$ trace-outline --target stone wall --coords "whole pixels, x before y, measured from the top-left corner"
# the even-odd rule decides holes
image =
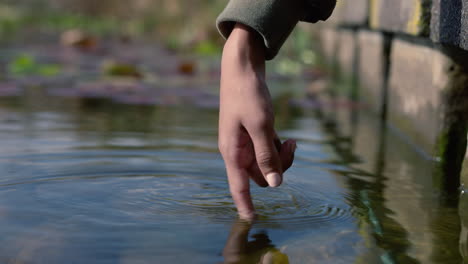
[[[457,191],[460,181],[468,186],[468,167],[461,173],[463,163],[468,166],[466,150],[468,119],[468,0],[355,0],[351,1],[339,1],[333,17],[328,21],[320,25],[319,34],[325,59],[345,79],[357,85],[359,100],[385,120],[389,126],[399,132],[424,155],[437,161],[435,167],[436,177],[441,177],[445,190],[451,192]]]
[[[385,179],[384,204],[401,230],[406,230],[412,248],[409,255],[425,263],[430,261],[427,252],[439,251],[441,255],[456,249],[457,239],[453,240],[443,249],[427,249],[427,240],[437,239],[437,233],[427,232],[435,222],[445,224],[443,212],[435,217],[432,210],[440,203],[447,205],[459,199],[459,188],[462,183],[465,194],[468,189],[468,154],[467,150],[468,120],[468,0],[353,0],[349,1],[339,1],[332,19],[320,25],[318,33],[325,61],[338,77],[338,84],[331,86],[329,96],[333,102],[347,96],[349,101],[358,100],[359,111],[373,112],[381,124],[360,138],[356,131],[368,122],[361,122],[361,126],[353,127],[356,120],[347,109],[341,110],[331,107],[323,114],[329,123],[336,123],[340,130],[349,134],[354,148],[366,160],[376,159],[383,152],[373,150],[379,145],[393,153],[385,159],[400,159],[401,166],[397,166],[394,160],[388,161],[387,166],[391,168],[391,175],[381,176]],[[419,199],[401,199],[402,192],[409,196],[423,192],[432,193],[438,188],[441,193],[430,208],[421,208],[422,203],[410,203]],[[460,234],[460,241],[467,241],[466,228],[466,199],[460,198],[459,209],[463,230]],[[395,134],[405,143],[398,146],[384,137],[385,134]],[[407,156],[409,152],[401,151],[403,145],[414,150],[421,160]],[[468,252],[461,243],[462,252]],[[372,172],[373,168],[361,168]],[[385,221],[381,215],[378,220]],[[326,102],[322,105],[334,105]]]
[[[453,45],[468,51],[468,1],[464,0],[433,0],[431,23],[430,27],[431,31],[430,33],[431,39],[437,42]]]

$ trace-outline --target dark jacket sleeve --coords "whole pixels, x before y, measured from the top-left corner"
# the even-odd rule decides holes
[[[328,19],[332,14],[336,6],[336,0],[306,0],[305,3],[305,9],[306,11],[303,18],[300,20],[306,22],[315,23],[319,21],[320,20],[324,21]]]
[[[217,27],[222,36],[227,39],[236,23],[241,23],[250,27],[259,33],[262,37],[264,41],[266,53],[266,59],[270,60],[274,58],[298,22],[303,21],[316,23],[319,20],[325,20],[330,16],[337,0],[230,0],[227,6],[219,16],[216,21]]]

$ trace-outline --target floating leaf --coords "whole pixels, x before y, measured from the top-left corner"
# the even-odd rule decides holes
[[[32,74],[34,70],[35,66],[35,63],[34,58],[29,55],[23,54],[14,59],[8,66],[8,71],[13,74],[17,75],[28,74]]]
[[[183,74],[190,75],[194,74],[195,70],[195,63],[193,62],[181,62],[178,67],[178,71]]]
[[[144,76],[143,75],[138,68],[134,65],[126,63],[110,62],[108,62],[104,64],[103,68],[106,75],[115,76],[121,76],[128,77],[141,78]]]
[[[58,65],[50,64],[41,64],[37,63],[35,59],[31,55],[25,54],[21,54],[10,62],[8,65],[8,72],[13,75],[19,75],[17,76],[26,75],[32,75],[51,76],[56,75],[60,73],[60,68]]]
[[[43,76],[52,76],[56,75],[60,73],[60,68],[58,65],[54,65],[50,64],[48,65],[44,65],[39,67],[38,69],[38,73]]]
[[[89,35],[78,29],[73,29],[71,30],[65,31],[61,36],[60,41],[63,45],[67,46],[71,46],[86,51],[91,51],[97,48],[98,42],[96,38],[90,35]]]

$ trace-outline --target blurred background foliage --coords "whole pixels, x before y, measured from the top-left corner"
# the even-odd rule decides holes
[[[209,56],[220,56],[224,40],[220,37],[215,26],[216,18],[228,1],[212,0],[69,0],[1,0],[0,5],[0,42],[9,42],[26,35],[41,38],[56,38],[71,30],[80,30],[97,38],[134,40],[157,41],[169,50],[181,54]],[[301,74],[308,65],[314,65],[318,63],[317,57],[314,49],[314,41],[310,25],[302,25],[297,28],[282,50],[281,54],[270,67],[276,72],[283,75],[295,76]]]
[[[0,4],[0,35],[3,41],[14,36],[19,33],[27,33],[36,32],[46,34],[54,34],[73,29],[80,29],[99,36],[117,36],[155,39],[161,41],[170,48],[180,50],[190,47],[200,53],[212,53],[218,51],[220,45],[210,42],[215,40],[220,41],[218,34],[213,26],[216,15],[223,7],[223,1],[201,0],[134,0],[130,1],[118,0],[23,0],[3,0]]]

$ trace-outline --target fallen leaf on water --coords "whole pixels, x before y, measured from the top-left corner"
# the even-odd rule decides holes
[[[43,76],[47,77],[54,76],[60,73],[60,66],[55,64],[44,64],[38,63],[34,57],[30,55],[26,54],[21,54],[16,57],[8,63],[7,67],[9,73],[15,76],[33,75],[34,76]]]
[[[178,69],[179,73],[187,75],[193,75],[195,71],[195,63],[193,62],[181,62],[178,67]]]
[[[144,76],[141,72],[135,65],[121,62],[117,62],[109,61],[110,62],[105,62],[103,65],[103,71],[106,75],[115,76],[130,77],[137,78],[141,78]]]
[[[73,29],[65,31],[61,34],[60,40],[61,44],[65,46],[71,46],[79,49],[85,51],[92,51],[96,49],[98,44],[98,42],[96,38],[78,29]]]

